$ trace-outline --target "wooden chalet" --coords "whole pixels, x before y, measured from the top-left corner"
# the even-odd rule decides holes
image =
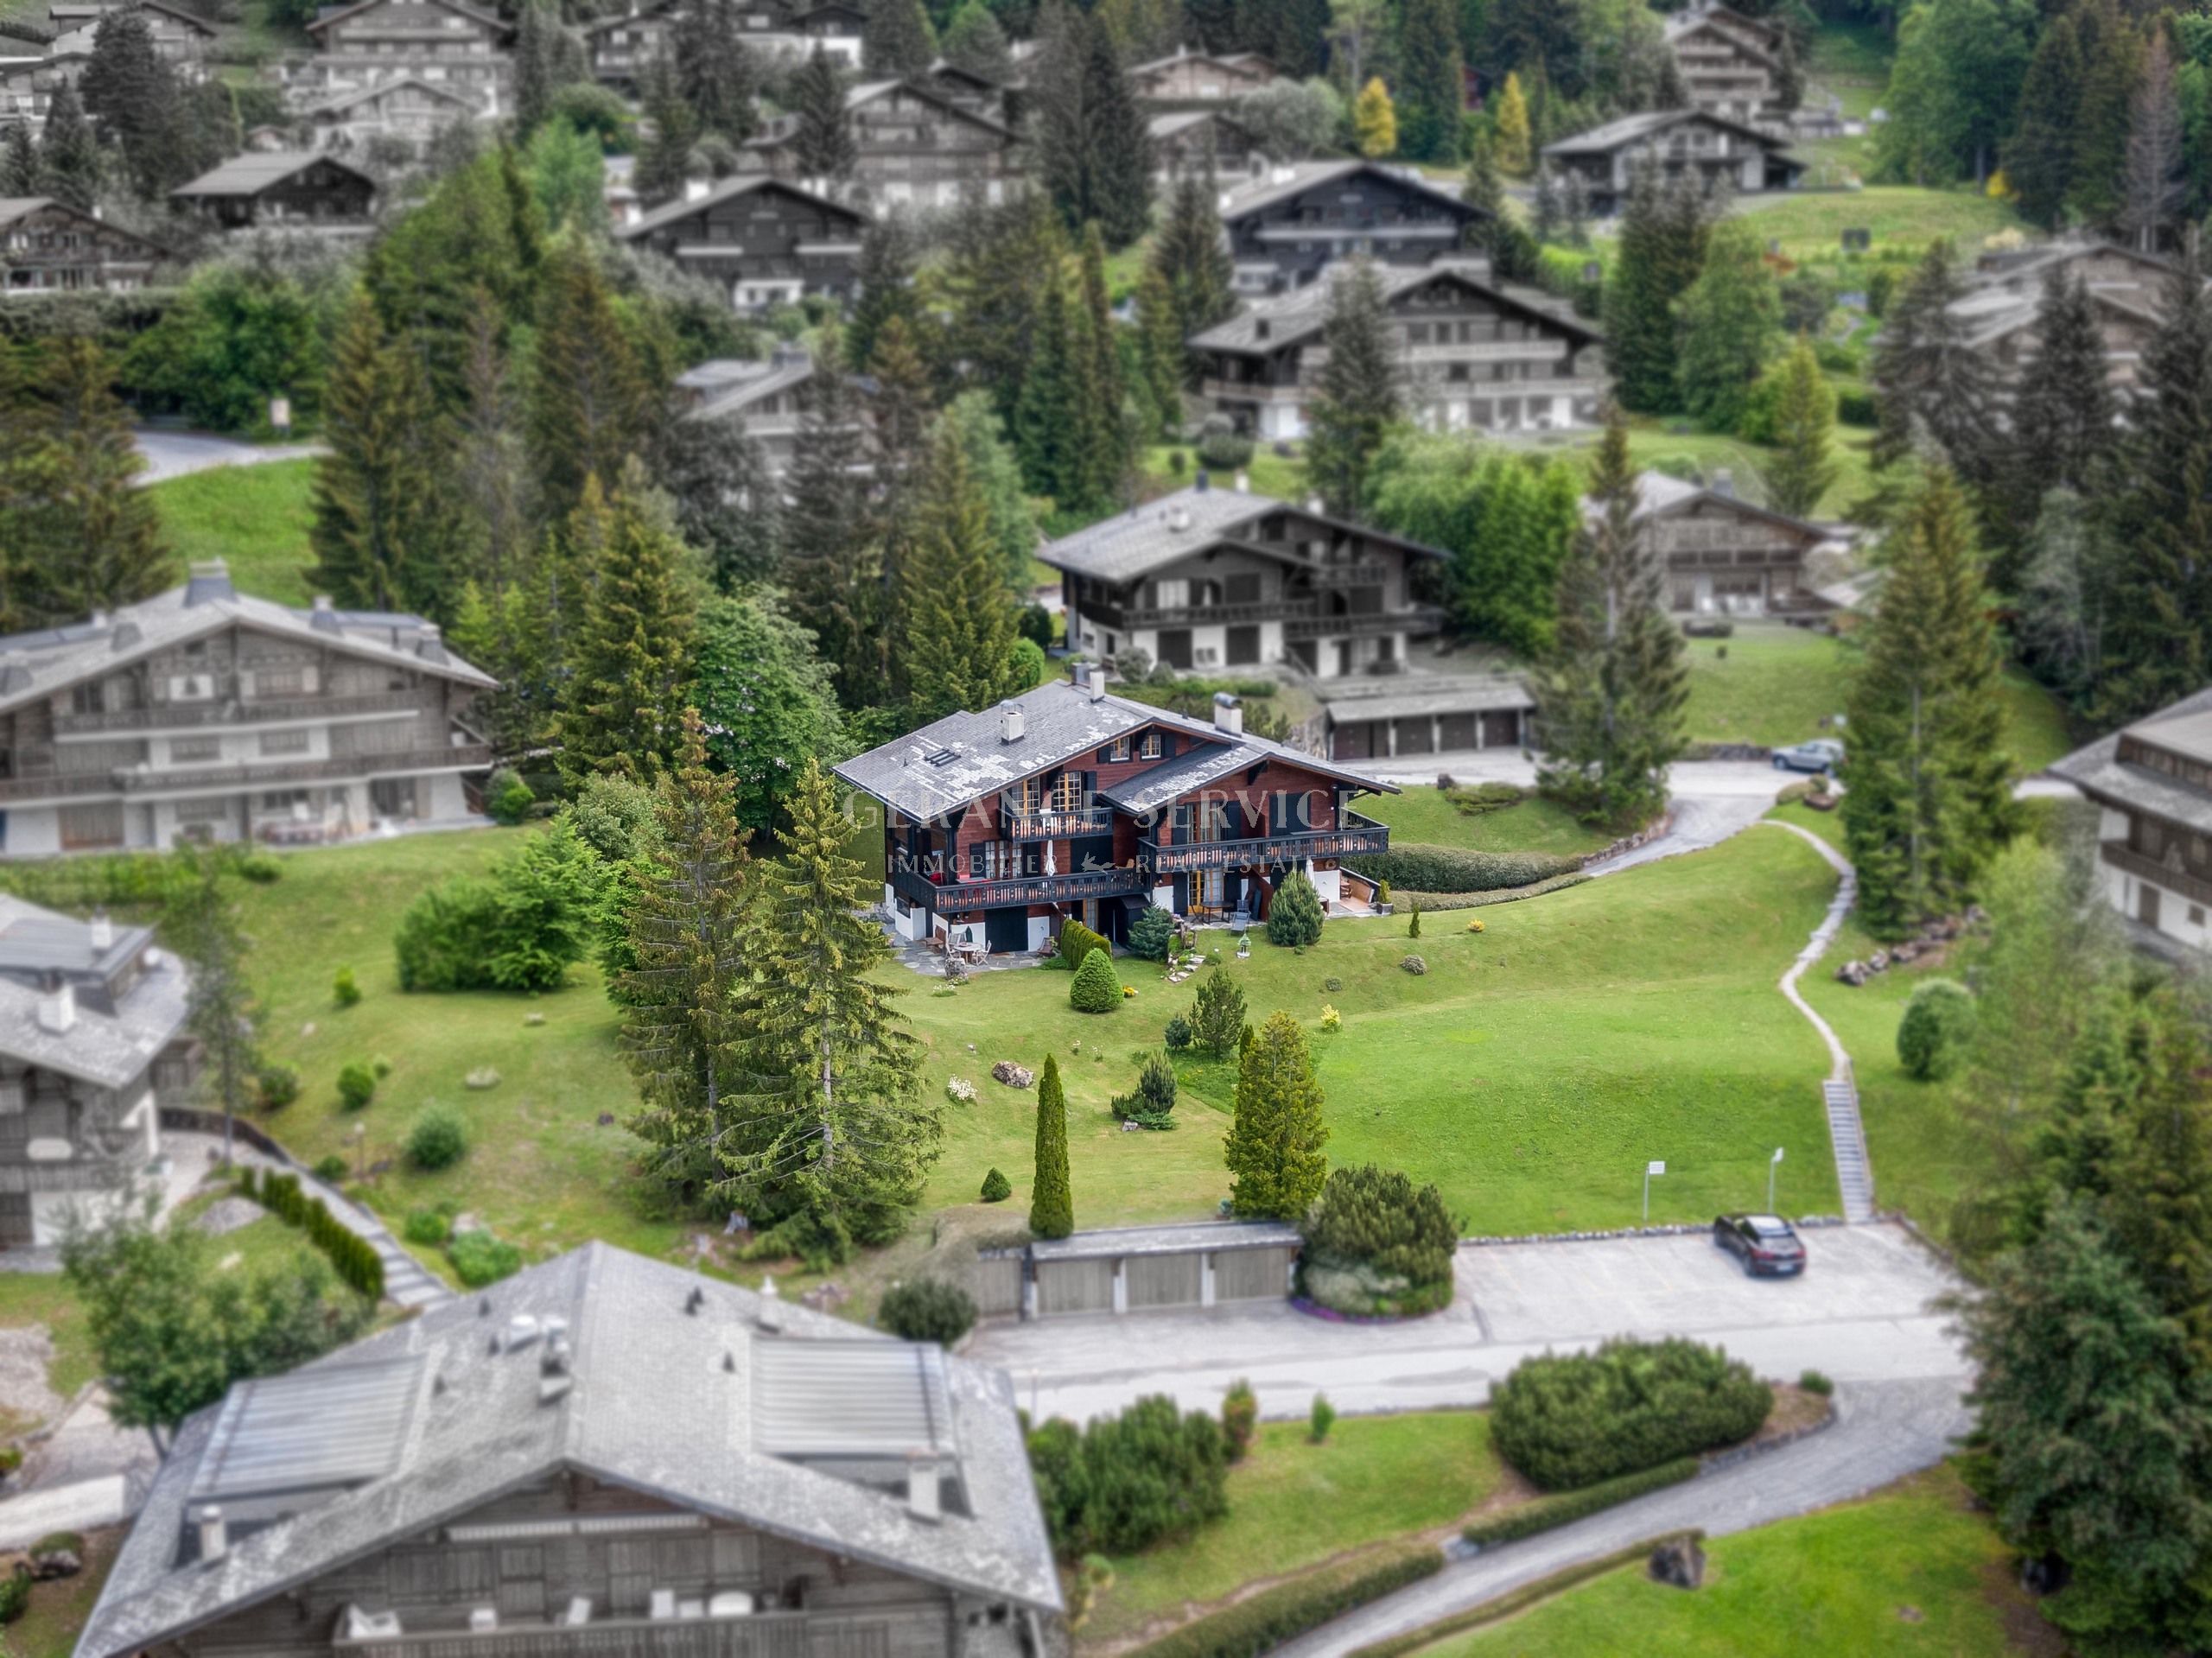
[[[349,149],[378,138],[401,140],[421,148],[449,126],[472,124],[484,118],[482,108],[474,98],[463,92],[410,75],[356,91],[340,93],[306,111],[302,118],[324,149]]]
[[[321,152],[278,151],[243,153],[171,193],[171,201],[223,232],[275,229],[344,235],[369,232],[378,187],[371,175],[334,156]]]
[[[2001,386],[2012,388],[2040,351],[2037,316],[2046,282],[2062,276],[2084,283],[2101,339],[2109,384],[2124,392],[2135,385],[2143,357],[2158,327],[2177,269],[2172,262],[2101,238],[2071,238],[2009,252],[1985,254],[1967,279],[1967,291],[1948,308],[1970,346],[1988,362]]]
[[[51,198],[0,198],[0,298],[51,292],[130,291],[145,286],[166,254],[162,249],[141,237]]]
[[[2101,739],[2050,766],[2050,774],[2073,785],[2099,810],[2097,881],[2106,902],[2124,918],[2136,943],[2169,959],[2197,960],[2212,943],[2212,689],[2202,690]]]
[[[1738,195],[1794,189],[1801,181],[1807,165],[1789,151],[1785,137],[1734,118],[1694,109],[1631,115],[1544,147],[1541,162],[1557,180],[1580,179],[1592,212],[1602,216],[1616,213],[1623,205],[1639,168],[1655,163],[1667,181],[1688,174],[1709,188],[1723,182]]]
[[[1176,111],[1154,116],[1147,125],[1153,146],[1155,180],[1169,186],[1186,177],[1207,178],[1224,187],[1257,180],[1268,171],[1268,161],[1254,134],[1242,124],[1217,111]]]
[[[1779,114],[1784,42],[1783,27],[1771,19],[1755,18],[1713,0],[1701,0],[1665,18],[1663,33],[1694,109],[1746,122]]]
[[[1222,192],[1219,206],[1239,290],[1257,294],[1297,287],[1313,282],[1332,261],[1361,253],[1389,264],[1424,264],[1461,246],[1466,228],[1481,211],[1415,173],[1364,160],[1306,162],[1272,168],[1262,176]]]
[[[219,32],[207,19],[168,0],[54,0],[48,9],[48,21],[55,34],[54,46],[88,54],[99,23],[110,10],[135,10],[143,16],[156,54],[186,81],[200,81],[207,73],[208,53]]]
[[[1273,62],[1259,53],[1216,54],[1180,47],[1173,55],[1132,66],[1128,73],[1132,90],[1141,103],[1157,108],[1216,105],[1234,100],[1271,83],[1277,76]]]
[[[512,114],[513,26],[499,16],[456,0],[357,0],[308,24],[318,49],[294,90],[314,103],[403,77],[414,78],[468,98],[488,117]]]
[[[1018,197],[1025,186],[1019,142],[1014,130],[925,86],[893,80],[861,83],[849,89],[846,106],[858,156],[851,179],[828,187],[829,193],[873,209],[995,205]],[[781,178],[803,178],[794,145],[797,116],[778,116],[740,149],[742,165]]]
[[[1648,470],[1637,477],[1638,499],[1633,522],[1641,552],[1662,568],[1669,611],[1679,616],[1721,616],[1810,620],[1834,607],[1808,582],[1805,562],[1816,549],[1838,540],[1835,531],[1743,501],[1725,479],[1711,488]],[[1601,509],[1590,500],[1585,512],[1593,522]]]
[[[758,0],[736,7],[738,27],[748,49],[765,58],[793,60],[819,50],[846,68],[859,70],[864,14],[855,6],[842,4],[785,4],[780,0]],[[582,29],[594,79],[634,96],[647,67],[670,48],[677,16],[683,9],[677,0],[660,0],[587,23]]]
[[[848,301],[856,293],[861,238],[868,220],[865,213],[780,179],[758,175],[739,175],[661,206],[618,232],[621,238],[658,251],[724,289],[736,310],[755,313],[816,294]]]

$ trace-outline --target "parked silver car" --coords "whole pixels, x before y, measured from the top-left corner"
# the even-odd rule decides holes
[[[1844,764],[1845,750],[1842,743],[1829,739],[1815,739],[1773,752],[1773,764],[1777,768],[1808,772],[1834,772]]]

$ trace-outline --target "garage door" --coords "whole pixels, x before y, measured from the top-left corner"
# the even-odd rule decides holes
[[[1226,640],[1226,663],[1232,666],[1257,665],[1261,660],[1261,630],[1255,626],[1236,626],[1228,628]]]
[[[1160,663],[1181,670],[1188,670],[1192,665],[1192,637],[1190,629],[1161,631],[1158,635],[1159,659]]]
[[[1441,747],[1448,752],[1472,749],[1478,746],[1477,734],[1479,721],[1478,714],[1471,713],[1445,715],[1440,721]]]
[[[1281,1299],[1287,1295],[1289,1267],[1294,1256],[1294,1246],[1287,1245],[1218,1252],[1215,1257],[1215,1297],[1217,1303]]]
[[[1197,1305],[1201,1301],[1202,1256],[1197,1252],[1187,1254],[1130,1257],[1124,1267],[1128,1287],[1128,1304],[1130,1309]]]
[[[1334,727],[1332,734],[1332,758],[1344,760],[1363,759],[1371,757],[1371,726],[1366,722],[1357,722]]]
[[[1395,721],[1396,753],[1401,755],[1432,752],[1433,730],[1430,721],[1426,717]]]
[[[972,1265],[969,1276],[971,1294],[979,1317],[1012,1316],[1020,1311],[1022,1274],[1022,1260],[1018,1254],[1001,1256],[980,1256]]]
[[[1028,949],[1028,917],[1026,910],[1017,905],[986,911],[985,915],[985,938],[988,950],[993,953],[1021,953]]]
[[[1039,1315],[1111,1311],[1113,1306],[1113,1261],[1107,1259],[1039,1262],[1036,1270]]]
[[[1515,747],[1521,743],[1521,715],[1518,710],[1497,710],[1486,712],[1482,715],[1484,739],[1483,746],[1486,747]]]

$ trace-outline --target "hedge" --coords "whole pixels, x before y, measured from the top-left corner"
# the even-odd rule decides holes
[[[1658,1547],[1677,1541],[1702,1541],[1704,1531],[1692,1528],[1648,1538],[1605,1555],[1576,1563],[1531,1582],[1522,1585],[1475,1606],[1406,1633],[1356,1648],[1350,1658],[1403,1658],[1426,1650],[1446,1637],[1510,1618],[1531,1606],[1580,1585],[1645,1560]]]
[[[1432,845],[1408,844],[1379,855],[1346,861],[1349,867],[1370,879],[1388,882],[1395,893],[1465,893],[1524,886],[1580,870],[1580,857],[1529,852],[1485,852]]]
[[[1342,1614],[1437,1572],[1445,1563],[1440,1550],[1424,1543],[1403,1543],[1319,1566],[1259,1594],[1204,1617],[1136,1650],[1129,1658],[1254,1658]]]
[[[385,1285],[384,1262],[372,1244],[333,1217],[321,1198],[306,1196],[297,1175],[241,1167],[237,1182],[238,1190],[287,1224],[304,1232],[309,1242],[327,1257],[340,1280],[373,1303],[382,1299]]]
[[[1719,1348],[1675,1337],[1654,1342],[1616,1337],[1591,1352],[1543,1356],[1525,1360],[1492,1389],[1491,1409],[1493,1444],[1506,1460],[1546,1491],[1573,1490],[1747,1439],[1759,1429],[1772,1408],[1772,1393],[1740,1359],[1732,1359]]]
[[[1534,1535],[1695,1477],[1701,1464],[1696,1456],[1688,1456],[1574,1490],[1538,1497],[1488,1520],[1479,1521],[1464,1528],[1460,1534],[1466,1542],[1480,1547],[1491,1547]]]
[[[1418,901],[1424,914],[1472,909],[1538,897],[1585,883],[1595,878],[1577,870],[1525,886],[1471,893],[1440,893],[1402,890],[1394,896],[1400,904]]]

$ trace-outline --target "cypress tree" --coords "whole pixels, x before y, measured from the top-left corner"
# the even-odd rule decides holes
[[[1702,215],[1682,191],[1667,189],[1656,166],[1648,162],[1637,166],[1622,219],[1616,268],[1605,286],[1604,304],[1607,358],[1622,407],[1635,412],[1660,413],[1673,410],[1677,399],[1675,304],[1702,270],[1705,238]]]
[[[532,357],[534,366],[525,413],[525,432],[546,511],[564,514],[580,497],[586,478],[596,477],[607,486],[618,479],[626,459],[647,452],[655,416],[652,391],[594,251],[579,238],[559,243],[549,260]]]
[[[632,963],[618,978],[613,996],[622,1010],[621,1049],[642,1100],[626,1124],[646,1146],[646,1172],[683,1204],[696,1204],[720,1172],[714,1149],[726,1126],[743,1028],[736,995],[747,975],[740,928],[748,890],[745,835],[735,819],[734,780],[708,765],[704,726],[696,708],[685,709],[676,765],[658,784],[654,812],[659,832],[631,874],[632,899],[624,918]]]
[[[1836,399],[1808,336],[1799,335],[1779,368],[1781,382],[1774,413],[1776,455],[1765,472],[1770,504],[1777,511],[1802,518],[1813,515],[1838,473],[1832,450]]]
[[[1074,1224],[1068,1155],[1065,1101],[1056,1056],[1047,1053],[1039,1083],[1033,1163],[1033,1200],[1028,1228],[1034,1236],[1046,1240],[1065,1238],[1072,1232]]]
[[[865,0],[862,36],[863,68],[871,78],[918,80],[925,77],[937,56],[937,42],[920,0]]]
[[[1988,361],[1967,342],[1965,327],[1951,308],[1964,293],[1948,243],[1932,243],[1908,284],[1891,303],[1873,353],[1872,370],[1878,397],[1878,427],[1872,454],[1878,467],[1904,456],[1923,437],[1936,446],[1953,469],[1969,480],[1985,477],[1993,449],[1988,419],[1995,401]]]
[[[1666,804],[1666,770],[1681,753],[1688,682],[1681,635],[1664,610],[1661,571],[1643,553],[1633,523],[1638,489],[1623,421],[1612,410],[1593,467],[1590,493],[1595,520],[1580,534],[1561,572],[1553,648],[1538,673],[1545,758],[1539,786],[1589,823],[1626,828],[1647,820]]]
[[[2117,410],[2107,378],[2104,343],[2086,283],[2060,266],[2046,277],[2034,326],[2037,351],[2025,364],[2012,402],[2010,424],[2001,445],[2000,489],[1992,492],[2000,509],[1992,515],[1999,549],[1990,573],[1993,587],[2007,594],[2016,591],[2020,551],[2050,490],[2063,489],[2084,496],[2098,492],[2117,440]]]
[[[40,165],[35,142],[29,121],[12,122],[0,137],[0,195],[21,198],[38,194],[40,188]]]
[[[1464,76],[1454,0],[1402,0],[1398,22],[1400,76],[1398,84],[1402,152],[1414,160],[1430,162],[1449,160],[1458,154]]]
[[[849,707],[871,706],[881,698],[882,554],[869,515],[865,474],[869,456],[861,410],[844,363],[842,341],[834,329],[823,330],[810,374],[799,392],[799,422],[791,468],[786,474],[783,543],[785,580],[796,618],[817,637],[823,657],[837,671],[840,699]]]
[[[1225,1160],[1232,1175],[1231,1202],[1239,1217],[1298,1220],[1319,1194],[1328,1172],[1324,1147],[1330,1134],[1322,1115],[1323,1098],[1304,1030],[1292,1015],[1281,1011],[1272,1015],[1241,1053],[1233,1121],[1225,1146]]]
[[[1306,456],[1309,477],[1328,511],[1339,518],[1356,518],[1363,511],[1369,473],[1387,435],[1403,413],[1396,351],[1380,279],[1373,263],[1362,256],[1334,274],[1322,342],[1327,353],[1310,408]]]
[[[679,92],[693,111],[701,132],[717,134],[732,143],[743,143],[758,128],[756,101],[760,89],[760,71],[742,36],[740,11],[744,0],[698,0],[677,12],[670,39]]]
[[[850,181],[858,162],[858,146],[847,111],[845,78],[836,62],[817,45],[793,79],[791,94],[797,119],[792,141],[794,157],[802,180],[833,186]]]
[[[2006,180],[2016,193],[2021,216],[2048,232],[2060,228],[2073,178],[2075,130],[2082,97],[2084,68],[2075,18],[2070,13],[2058,16],[2044,31],[2031,61],[2022,89],[2018,121],[2003,155]]]
[[[1096,221],[1111,251],[1129,245],[1145,232],[1150,215],[1152,159],[1148,127],[1105,23],[1095,14],[1069,12],[1063,6],[1039,56],[1037,105],[1053,113],[1038,131],[1039,177],[1070,232]]]
[[[32,602],[50,621],[78,621],[93,610],[111,610],[146,599],[165,586],[172,556],[154,501],[137,484],[144,464],[136,445],[129,411],[114,393],[115,365],[93,337],[73,334],[51,340],[41,353],[30,421],[35,446],[22,483],[31,505],[16,519],[23,534],[23,581]]]
[[[90,213],[97,203],[103,174],[99,147],[75,88],[65,80],[51,95],[40,147],[40,193],[81,211]]]
[[[1866,634],[1866,654],[1850,696],[1851,780],[1842,810],[1846,842],[1859,879],[1859,912],[1868,931],[1879,939],[1902,937],[1929,918],[1955,912],[1974,896],[1982,873],[2011,835],[2010,762],[2003,743],[2002,656],[1989,614],[1967,500],[1954,474],[1939,465],[1930,472],[1903,526],[1891,539],[1886,577]]]
[[[653,779],[681,747],[696,600],[687,567],[693,558],[647,495],[642,468],[632,465],[611,503],[604,544],[590,570],[579,626],[570,654],[574,674],[560,723],[560,768],[573,787],[598,772]]]

